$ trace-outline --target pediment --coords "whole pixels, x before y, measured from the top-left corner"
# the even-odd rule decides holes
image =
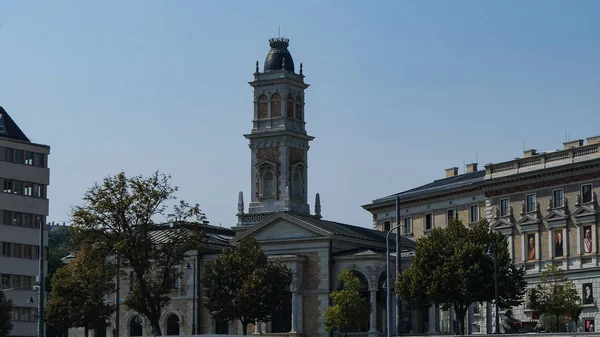
[[[318,227],[317,227],[298,220],[284,213],[278,213],[266,219],[265,219],[248,230],[237,236],[233,240],[233,242],[239,241],[241,238],[249,236],[253,237],[258,241],[301,239],[324,237],[332,235]]]
[[[552,210],[552,211],[545,216],[544,216],[542,220],[548,222],[558,221],[563,220],[565,220],[569,217],[565,214],[557,210]]]
[[[514,225],[509,219],[505,218],[500,218],[498,219],[493,221],[490,225],[493,229],[497,230],[514,227]]]
[[[579,223],[594,222],[598,213],[598,211],[591,207],[584,205],[580,206],[578,209],[573,212],[572,215],[575,219],[576,222]]]
[[[526,232],[529,231],[534,231],[539,229],[539,225],[541,222],[541,220],[529,214],[524,214],[523,217],[519,219],[516,223],[520,228],[521,226],[521,230]]]
[[[546,223],[548,228],[551,228],[564,227],[567,225],[567,221],[569,217],[564,213],[561,211],[555,209],[555,210],[550,211],[546,216],[544,216],[542,220]]]
[[[279,165],[276,163],[268,160],[263,160],[255,165],[256,167],[267,166],[271,166],[276,167]]]

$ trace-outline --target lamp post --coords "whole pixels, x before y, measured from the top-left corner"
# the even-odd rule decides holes
[[[197,278],[196,271],[196,261],[194,256],[194,259],[188,260],[186,264],[186,269],[192,269],[193,271],[193,296],[192,317],[192,330],[191,334],[194,335],[196,334],[196,276]]]
[[[497,259],[496,252],[493,248],[489,247],[487,253],[487,255],[492,256],[494,261],[494,270],[495,292],[495,329],[494,334],[498,334],[499,332],[499,316],[498,295],[498,278]]]
[[[387,337],[391,337],[392,318],[391,311],[391,284],[390,269],[390,265],[389,236],[392,231],[400,227],[402,225],[397,225],[389,230],[386,234],[386,283],[387,305]],[[396,258],[400,259],[401,257],[398,251]]]

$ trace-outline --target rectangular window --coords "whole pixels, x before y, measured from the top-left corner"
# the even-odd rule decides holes
[[[6,193],[12,193],[13,189],[13,181],[11,180],[4,180],[4,187],[3,192]]]
[[[17,226],[22,226],[23,224],[23,213],[17,212],[13,212],[13,214],[12,225]]]
[[[179,284],[180,276],[177,270],[177,268],[173,268],[171,269],[172,285],[172,289],[177,289],[179,288]]]
[[[23,195],[28,196],[33,196],[33,183],[25,182],[23,184]]]
[[[45,198],[44,190],[44,185],[38,184],[34,184],[34,197],[39,198]]]
[[[472,222],[478,222],[479,220],[479,205],[472,205],[470,206],[469,221]]]
[[[23,245],[23,255],[22,257],[26,259],[32,259],[33,257],[33,250],[31,245]]]
[[[405,218],[404,219],[404,234],[411,234],[412,232],[412,219],[411,217],[407,217]]]
[[[34,161],[34,165],[37,167],[45,167],[45,155],[42,153],[35,153]]]
[[[5,211],[7,210],[3,211],[3,222],[1,222],[5,225],[12,225],[12,212],[10,211]]]
[[[16,181],[15,179],[13,187],[13,194],[17,194],[22,195],[23,193],[23,183],[20,181]]]
[[[23,225],[24,227],[33,228],[34,217],[33,214],[29,214],[25,213],[23,217]]]
[[[20,289],[20,275],[11,275],[11,288],[16,289]]]
[[[33,246],[33,259],[39,259],[40,255],[39,255],[40,253],[39,246]]]
[[[22,258],[22,246],[24,245],[15,243],[13,245],[13,257],[18,258]]]
[[[44,221],[44,216],[40,215],[35,215],[35,219],[34,228],[39,229],[42,225],[43,227]]]
[[[509,214],[509,199],[507,198],[503,198],[505,199],[500,199],[499,204],[500,204],[499,209],[500,207],[500,216],[508,216]]]
[[[584,203],[590,203],[592,200],[592,185],[590,184],[584,184],[586,185],[581,185],[581,202]]]
[[[384,225],[383,228],[385,232],[389,232],[389,231],[391,227],[391,221],[384,221]]]
[[[15,160],[14,162],[19,164],[23,164],[24,162],[24,151],[22,150],[15,150],[14,156]]]
[[[6,257],[11,257],[12,255],[12,247],[11,243],[7,242],[3,242],[2,245],[2,255]]]
[[[451,209],[447,210],[447,224],[449,224],[451,220],[456,218],[456,214],[455,209]]]
[[[10,275],[6,274],[2,274],[1,277],[1,282],[0,286],[3,288],[10,288]]]
[[[29,151],[26,151],[25,154],[25,159],[24,163],[27,165],[29,165],[33,166],[34,160],[34,153]]]
[[[14,150],[11,148],[5,148],[4,156],[4,160],[8,162],[13,162],[14,160]]]
[[[22,288],[30,290],[32,287],[31,281],[31,277],[29,276],[23,276],[22,279]]]
[[[427,213],[429,214],[425,214],[425,230],[431,230],[433,227],[433,214],[431,213]]]
[[[28,322],[30,319],[30,309],[28,308],[21,308],[21,318],[20,316],[21,321]]]
[[[564,206],[564,193],[563,189],[557,189],[552,191],[552,208],[560,208]]]
[[[528,213],[537,211],[536,210],[536,195],[537,194],[534,193],[526,195],[526,212]]]

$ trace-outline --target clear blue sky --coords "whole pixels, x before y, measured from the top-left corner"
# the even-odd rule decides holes
[[[560,148],[567,132],[572,140],[600,134],[600,1],[592,1],[234,1],[143,1],[2,1],[0,5],[0,103],[33,141],[50,145],[51,186],[49,190],[51,221],[68,221],[69,206],[78,204],[85,190],[105,176],[124,170],[129,175],[150,173],[157,169],[171,174],[182,199],[199,203],[213,224],[234,225],[238,190],[243,190],[249,202],[250,154],[244,134],[250,130],[253,113],[251,80],[256,59],[262,65],[269,49],[268,39],[277,35],[277,25],[290,41],[290,50],[297,65],[302,61],[309,88],[306,94],[307,132],[316,137],[309,152],[309,192],[312,205],[315,192],[320,192],[325,218],[370,227],[371,215],[359,206],[376,198],[426,183],[443,176],[445,168],[475,161],[477,155],[480,165],[522,156],[522,147],[549,150]]]

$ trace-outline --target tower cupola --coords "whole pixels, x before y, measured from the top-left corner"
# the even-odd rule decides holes
[[[264,72],[277,71],[281,70],[285,70],[293,72],[295,71],[293,59],[288,49],[289,43],[289,39],[285,38],[271,38],[269,41],[271,48],[265,60],[264,67]]]

